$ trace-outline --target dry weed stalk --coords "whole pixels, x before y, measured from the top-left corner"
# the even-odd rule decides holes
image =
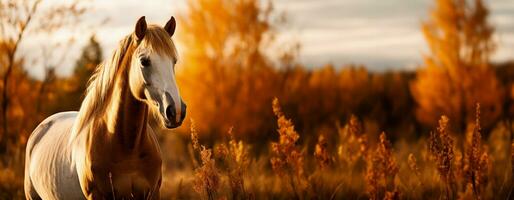
[[[428,143],[429,151],[433,158],[437,163],[437,169],[439,174],[445,185],[446,197],[447,199],[451,199],[451,195],[455,184],[454,174],[452,166],[452,162],[454,158],[454,140],[450,136],[448,132],[448,125],[449,119],[443,115],[439,121],[439,126],[436,131],[431,131]]]
[[[307,182],[304,176],[303,159],[303,155],[298,146],[297,147],[297,142],[300,137],[298,133],[294,130],[294,126],[291,120],[287,119],[282,112],[277,98],[275,98],[272,105],[274,114],[278,117],[277,121],[278,125],[279,141],[271,143],[271,148],[273,155],[270,160],[273,169],[279,176],[286,175],[288,176],[290,185],[297,199],[300,198],[301,194],[307,187]]]
[[[423,184],[422,180],[421,179],[421,172],[418,166],[417,161],[415,157],[411,152],[408,157],[408,165],[411,171],[413,171],[419,182],[419,185],[422,186]]]
[[[367,157],[367,168],[365,178],[367,184],[367,188],[370,199],[379,199],[382,197],[387,197],[391,198],[400,196],[395,185],[394,180],[399,170],[396,160],[392,152],[392,147],[391,143],[387,140],[385,132],[382,132],[380,136],[380,142],[374,152]]]
[[[194,185],[194,190],[206,199],[212,200],[216,198],[220,183],[220,176],[217,169],[216,170],[215,161],[212,155],[212,150],[207,148],[203,145],[199,145],[198,138],[198,134],[195,128],[193,119],[191,122],[191,136],[193,147],[200,155],[201,161],[201,165],[195,170]]]
[[[452,163],[452,167],[453,173],[455,180],[453,181],[457,186],[458,184],[457,183],[466,181],[465,180],[465,170],[464,170],[466,163],[466,152],[464,151],[458,150],[454,150],[454,157]]]
[[[330,156],[328,152],[328,144],[325,137],[322,135],[321,134],[318,138],[318,141],[315,147],[315,149],[314,156],[317,162],[318,167],[322,170],[327,168],[330,164],[331,160],[330,161]]]
[[[199,149],[200,151],[200,146],[198,137],[198,133],[195,127],[195,122],[192,118],[191,120],[191,127],[190,125],[191,139],[193,141],[191,141],[193,149],[198,151]]]
[[[365,159],[368,149],[368,142],[367,135],[364,133],[361,122],[358,120],[356,116],[352,115],[347,123],[344,128],[338,128],[338,132],[340,139],[340,144],[338,147],[338,152],[339,160],[347,164],[351,171],[356,163],[359,158]]]
[[[230,128],[228,132],[230,139],[228,144],[221,144],[216,150],[216,156],[222,159],[227,165],[226,170],[232,195],[232,199],[251,199],[251,197],[246,191],[244,185],[244,174],[247,169],[249,164],[249,160],[247,150],[243,142],[236,140],[232,132],[233,128]]]
[[[385,194],[385,195],[383,199],[386,200],[396,200],[400,199],[400,192],[396,189],[392,190],[394,191],[387,191]]]
[[[467,149],[465,153],[464,177],[466,181],[466,184],[471,184],[473,191],[473,193],[477,199],[481,199],[483,191],[487,184],[488,178],[487,174],[489,162],[489,157],[487,153],[483,149],[481,143],[480,111],[480,104],[477,104],[476,109],[476,118],[475,125],[471,134],[471,138],[468,140]]]

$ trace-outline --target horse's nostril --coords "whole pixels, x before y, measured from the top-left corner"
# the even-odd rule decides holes
[[[168,120],[173,121],[171,120],[175,120],[176,116],[176,112],[175,109],[173,105],[171,105],[166,108],[166,113],[165,113]]]
[[[181,105],[181,121],[183,121],[186,115],[186,111],[187,107],[183,102]]]

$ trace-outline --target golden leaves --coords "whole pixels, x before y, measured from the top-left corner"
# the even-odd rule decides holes
[[[448,115],[453,121],[454,127],[463,132],[467,123],[473,120],[473,112],[475,104],[479,102],[485,107],[484,114],[486,120],[482,122],[485,127],[491,127],[493,122],[500,116],[501,104],[504,93],[496,76],[489,63],[495,45],[492,39],[493,28],[487,22],[488,12],[481,0],[474,1],[476,4],[470,5],[469,1],[451,0],[438,0],[432,14],[432,19],[423,24],[423,31],[431,52],[425,58],[425,67],[418,70],[416,79],[411,85],[411,92],[418,105],[416,116],[419,121],[426,125],[434,126],[439,115]]]

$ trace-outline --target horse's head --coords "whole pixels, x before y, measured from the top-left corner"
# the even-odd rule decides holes
[[[181,125],[186,115],[186,106],[181,98],[175,76],[175,65],[177,62],[177,54],[174,43],[171,38],[175,32],[176,23],[173,17],[162,27],[155,25],[147,25],[144,17],[142,17],[136,22],[135,30],[132,36],[138,46],[134,51],[131,60],[129,75],[129,83],[132,94],[138,99],[146,102],[153,111],[159,115],[161,120],[166,128],[175,128]]]

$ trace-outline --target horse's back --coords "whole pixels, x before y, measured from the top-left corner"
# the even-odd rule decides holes
[[[26,150],[25,177],[25,194],[28,199],[34,198],[49,199],[84,199],[79,182],[75,167],[71,159],[71,149],[69,143],[71,135],[71,130],[77,116],[77,112],[63,112],[52,115],[46,119],[33,131],[28,140]]]

